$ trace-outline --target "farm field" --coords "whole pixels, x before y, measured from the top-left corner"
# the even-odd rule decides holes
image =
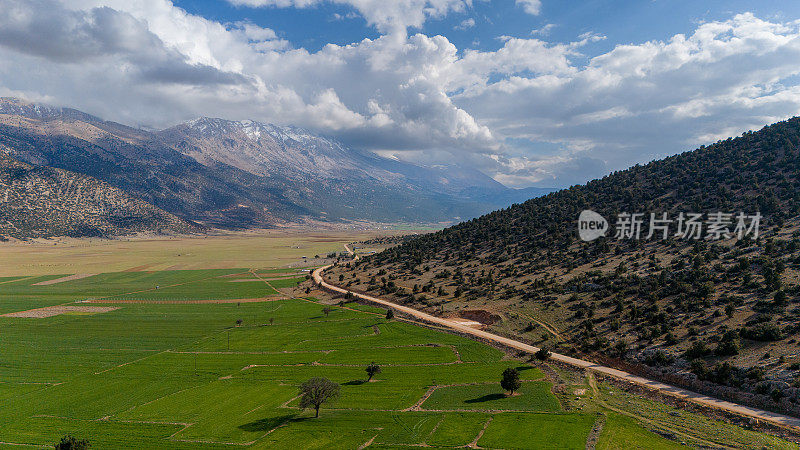
[[[305,280],[301,269],[263,266],[257,269],[238,267],[212,269],[108,272],[46,285],[36,283],[66,277],[70,272],[0,280],[0,448],[50,447],[66,434],[88,439],[94,448],[370,448],[405,448],[411,446],[501,448],[585,448],[588,441],[598,448],[671,448],[714,445],[741,448],[798,448],[790,442],[656,403],[586,378],[583,374],[509,355],[481,343],[426,327],[385,318],[385,309],[352,303],[324,304],[320,297],[289,298],[287,289]],[[299,408],[298,386],[316,375],[341,384],[340,398],[323,406],[319,418]],[[509,367],[518,369],[523,384],[518,395],[507,397],[499,384],[501,372]],[[57,305],[59,314],[28,317],[2,316],[29,310],[47,311]],[[365,365],[375,360],[383,370],[368,383]]]
[[[0,242],[0,253],[4,260],[0,267],[0,284],[8,277],[63,274],[115,272],[131,270],[226,269],[242,267],[277,268],[292,264],[304,264],[303,255],[312,260],[315,255],[323,257],[330,252],[342,252],[345,243],[386,235],[388,232],[368,231],[324,231],[261,230],[217,235],[118,239],[62,238],[40,239],[23,242]],[[402,234],[402,231],[392,231],[388,234]]]

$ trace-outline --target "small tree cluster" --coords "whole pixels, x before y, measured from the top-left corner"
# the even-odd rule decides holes
[[[85,450],[89,448],[90,444],[88,440],[84,439],[78,439],[70,435],[68,435],[61,438],[60,442],[54,445],[54,450]]]

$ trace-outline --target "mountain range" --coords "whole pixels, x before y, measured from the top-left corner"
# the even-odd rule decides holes
[[[0,98],[0,141],[10,158],[33,167],[50,167],[90,176],[177,217],[209,226],[231,228],[264,227],[308,221],[349,222],[400,222],[427,223],[460,221],[552,191],[548,189],[510,189],[478,171],[453,165],[425,167],[349,148],[336,141],[296,127],[202,117],[161,131],[147,131],[104,120],[77,110],[32,103],[12,98]]]

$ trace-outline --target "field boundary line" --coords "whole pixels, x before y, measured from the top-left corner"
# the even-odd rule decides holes
[[[23,276],[23,277],[5,281],[0,282],[0,284],[12,283],[19,282],[32,279],[34,278],[38,278],[40,276]],[[29,445],[27,444],[9,444],[12,445]]]
[[[376,434],[370,439],[366,442],[360,446],[359,445],[358,450],[362,450],[370,446],[378,436],[380,434]]]
[[[47,447],[50,445],[43,445],[45,444],[39,445],[35,444],[19,443],[0,441],[0,445],[18,446],[31,447],[41,448],[43,447]]]
[[[110,298],[140,293],[153,291],[161,289],[161,287],[153,288],[119,294],[115,294],[104,297],[95,298],[94,300],[110,299]],[[173,287],[180,286],[210,279],[217,278],[216,276],[208,276],[210,277],[201,278],[194,280],[184,282],[171,285],[164,286],[164,288],[168,288]],[[239,272],[236,274],[244,274],[249,272]]]
[[[284,351],[280,352],[273,352],[267,351],[263,352],[251,351],[201,351],[179,350],[166,350],[165,352],[176,354],[200,354],[223,355],[271,355],[294,354],[301,354],[324,353],[326,354],[334,350],[321,350],[317,351],[313,350]]]
[[[252,445],[254,444],[258,441],[264,438],[273,432],[287,425],[291,422],[292,419],[286,419],[285,421],[280,424],[269,430],[263,435],[247,443],[247,445]]]
[[[140,420],[124,419],[109,419],[104,421],[120,423],[147,424],[168,425],[175,425],[187,427],[195,423],[183,422],[175,422],[153,421]],[[103,419],[95,419],[92,421],[100,421]]]
[[[438,429],[443,422],[446,416],[442,415],[439,421],[431,431],[428,435],[424,442],[428,446],[427,442],[433,435]]]
[[[375,315],[380,317],[384,317],[384,315],[379,313],[369,311],[365,311],[352,308],[342,305],[334,304],[336,305],[325,305],[327,306],[334,306],[338,308],[365,314]],[[320,305],[324,305],[324,304],[318,301],[313,300],[307,297],[296,297],[299,299],[303,300],[307,302],[316,304]],[[349,320],[355,320],[354,318]]]
[[[490,416],[487,420],[483,427],[478,433],[477,435],[473,440],[467,447],[470,448],[476,448],[474,449],[480,448],[478,445],[478,441],[481,439],[485,432],[486,431],[493,420],[494,416]]]
[[[538,415],[561,416],[566,416],[586,413],[580,413],[565,411],[549,411],[533,410],[511,409],[421,409],[420,412],[443,413],[470,413],[493,414],[509,413]],[[377,408],[370,409],[364,408],[340,408],[328,407],[326,411],[339,411],[378,412],[388,412],[397,413],[410,412],[405,409],[399,409]],[[299,406],[286,406],[285,409],[302,410]]]
[[[164,350],[157,353],[147,355],[142,357],[135,360],[130,361],[114,366],[98,372],[94,372],[93,374],[96,375],[102,374],[118,368],[123,367],[127,365],[135,363],[148,358],[169,352],[169,348],[168,350]]]
[[[606,419],[605,414],[599,414],[595,422],[587,437],[586,446],[586,450],[595,450],[596,446],[599,441],[600,436],[604,427]]]
[[[286,296],[283,292],[274,287],[267,279],[263,278],[257,273],[257,269],[253,268],[254,269],[250,269],[249,273],[250,273],[257,278],[263,282],[271,289],[275,291],[275,293],[283,299],[290,299],[290,297]]]
[[[196,439],[198,440],[184,439],[179,439],[169,438],[170,441],[177,442],[181,442],[199,444],[227,445],[242,446],[249,446],[256,442],[255,441],[245,442],[227,442],[208,440]]]
[[[55,279],[47,280],[32,284],[31,286],[47,286],[80,279],[88,278],[99,274],[97,273],[74,273],[76,274],[67,275]]]
[[[434,391],[438,389],[441,386],[435,385],[436,386],[431,386],[415,404],[401,411],[404,412],[415,411],[422,411],[421,405],[432,395]]]
[[[299,394],[292,398],[288,400],[279,406],[279,408],[294,409],[294,407],[287,406],[290,404],[290,403],[297,399],[301,397],[302,395]]]
[[[169,393],[157,398],[138,405],[134,405],[121,413],[122,414],[135,410],[137,408],[149,405],[162,399],[187,391],[191,390],[196,389],[203,386],[203,384],[197,384],[199,385],[189,387],[173,392]]]
[[[391,363],[381,364],[381,366],[388,367],[420,367],[443,366],[461,364],[465,364],[457,361],[452,362],[436,363],[401,364],[403,363]],[[364,367],[365,364],[347,364],[325,363],[316,363],[315,365],[325,367]]]

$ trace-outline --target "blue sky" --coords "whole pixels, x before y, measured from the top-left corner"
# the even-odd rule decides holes
[[[397,0],[0,0],[0,58],[0,94],[72,107],[130,125],[159,129],[200,116],[296,125],[336,138],[353,147],[422,164],[456,164],[476,168],[510,186],[566,187],[624,168],[687,150],[800,114],[800,2],[731,0],[727,1]]]
[[[729,19],[737,13],[750,12],[764,19],[792,20],[800,18],[800,3],[783,0],[748,1],[742,0],[710,0],[698,1],[676,0],[616,0],[544,1],[538,16],[523,13],[513,0],[476,1],[468,10],[428,20],[421,29],[413,27],[410,32],[419,32],[429,35],[443,35],[460,49],[473,48],[489,51],[498,49],[502,45],[499,36],[530,37],[533,30],[540,30],[549,25],[548,41],[567,42],[586,32],[604,35],[607,39],[583,50],[589,55],[610,51],[615,45],[665,39],[679,33],[689,33],[701,22]],[[366,38],[376,39],[380,34],[364,20],[352,6],[324,3],[312,8],[256,8],[241,6],[218,0],[175,0],[174,4],[188,12],[221,22],[251,21],[258,25],[272,29],[296,47],[316,51],[328,43],[344,45]],[[475,20],[475,26],[464,29],[458,29],[463,20]]]

